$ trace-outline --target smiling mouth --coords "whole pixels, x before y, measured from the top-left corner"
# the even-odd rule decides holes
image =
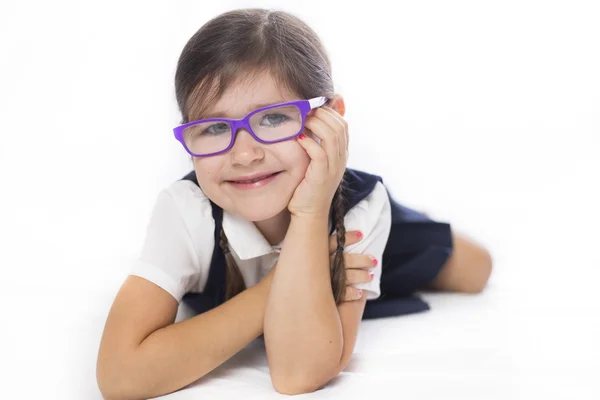
[[[276,175],[280,173],[281,171],[268,175],[249,180],[239,181],[233,180],[228,182],[244,184],[249,184],[261,181],[262,180],[269,178]]]

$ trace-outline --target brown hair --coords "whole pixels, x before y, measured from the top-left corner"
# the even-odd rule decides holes
[[[178,61],[175,77],[175,92],[182,119],[182,124],[199,119],[213,101],[217,100],[231,84],[239,79],[247,79],[267,70],[273,77],[277,84],[305,99],[321,96],[331,98],[335,94],[331,74],[330,60],[317,34],[297,17],[287,12],[253,8],[226,12],[208,21],[191,37],[184,47]],[[343,256],[345,241],[344,217],[345,213],[344,183],[342,179],[333,199],[331,208],[338,244],[331,267],[331,284],[336,304],[344,299],[346,284],[346,274]],[[245,289],[241,273],[230,251],[226,234],[221,230],[219,244],[226,256],[226,298],[229,299]]]

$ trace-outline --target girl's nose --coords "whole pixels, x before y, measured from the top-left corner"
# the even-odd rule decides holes
[[[264,158],[264,151],[261,144],[253,137],[251,133],[244,129],[240,129],[237,133],[234,144],[231,149],[231,155],[233,163],[242,164],[248,164],[258,159]]]

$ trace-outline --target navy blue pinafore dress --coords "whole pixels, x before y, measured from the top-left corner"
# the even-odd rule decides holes
[[[414,292],[423,288],[433,280],[451,254],[453,247],[450,224],[433,221],[423,214],[402,205],[395,201],[388,192],[391,205],[391,231],[382,257],[381,295],[378,299],[367,301],[362,319],[389,317],[409,314],[429,310],[429,305]],[[205,289],[202,293],[187,293],[181,299],[192,308],[196,314],[207,311],[225,302],[225,281],[226,277],[225,256],[218,245],[223,211],[219,206],[210,201],[215,222],[215,243]],[[382,177],[358,170],[346,168],[345,174],[347,207],[348,211],[371,193],[377,182],[383,182]],[[193,170],[181,179],[190,180],[199,185]],[[335,227],[331,213],[331,235]]]

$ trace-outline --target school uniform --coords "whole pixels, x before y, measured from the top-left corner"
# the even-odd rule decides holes
[[[202,313],[225,302],[225,257],[219,245],[220,229],[224,230],[229,242],[229,247],[247,287],[257,284],[277,261],[283,242],[271,246],[253,223],[224,210],[208,199],[199,187],[194,170],[159,193],[147,230],[143,248],[130,273],[144,278],[167,290],[178,302],[183,301],[196,313]],[[380,263],[371,270],[376,274],[371,282],[352,286],[365,290],[367,302],[363,318],[376,318],[408,314],[428,310],[429,305],[415,294],[435,277],[452,252],[452,242],[449,224],[431,220],[423,214],[399,204],[391,196],[384,185],[382,177],[347,167],[345,172],[347,209],[343,222],[347,231],[360,230],[364,236],[359,242],[345,247],[345,252],[374,255]],[[333,234],[335,227],[332,214],[329,223],[329,233]]]

